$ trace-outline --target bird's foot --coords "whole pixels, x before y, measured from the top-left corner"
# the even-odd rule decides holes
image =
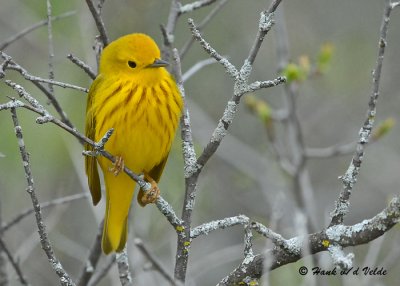
[[[115,158],[115,162],[112,164],[113,166],[109,168],[109,171],[113,173],[115,177],[116,176],[125,168],[123,157],[122,159],[122,156],[116,156]]]
[[[138,197],[138,201],[141,206],[144,206],[151,203],[155,203],[155,201],[159,198],[160,194],[160,190],[157,183],[149,176],[146,176],[145,174],[145,179],[151,184],[151,188],[147,191],[143,191],[142,189],[139,190]]]

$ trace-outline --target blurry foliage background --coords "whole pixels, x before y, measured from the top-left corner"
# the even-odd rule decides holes
[[[307,147],[322,147],[354,141],[364,117],[371,88],[371,72],[376,59],[378,35],[384,1],[360,0],[315,0],[289,1],[282,2],[289,38],[291,58],[295,63],[302,54],[314,59],[325,42],[333,44],[334,52],[328,71],[322,76],[301,83],[298,110]],[[243,106],[230,129],[230,134],[201,176],[193,225],[241,213],[267,224],[273,209],[268,199],[275,198],[281,206],[282,221],[275,230],[288,238],[297,234],[290,206],[294,198],[288,190],[290,183],[280,170],[269,150],[267,137],[263,124]],[[41,202],[75,193],[88,192],[83,167],[82,147],[72,136],[50,124],[35,125],[36,116],[21,108],[19,115],[31,161],[38,195]],[[351,224],[373,216],[382,209],[393,194],[399,193],[400,147],[400,128],[398,123],[385,137],[368,147],[360,175],[351,200],[351,209],[345,223]],[[53,23],[55,79],[87,87],[92,83],[86,74],[65,57],[70,52],[96,67],[92,48],[97,31],[84,0],[52,1],[53,16],[74,10],[74,15]],[[53,245],[66,269],[74,278],[78,275],[103,215],[103,205],[93,208],[88,198],[63,206],[45,210],[44,214]],[[222,54],[228,56],[235,65],[241,65],[254,40],[260,13],[270,1],[250,0],[231,0],[203,31],[204,37]],[[232,95],[233,84],[220,65],[215,64],[205,68],[185,83],[189,109],[197,110],[191,114],[197,149],[202,150],[224,109],[226,102]],[[242,227],[212,233],[193,242],[191,249],[188,277],[198,285],[213,285],[230,272],[242,257]],[[134,32],[143,32],[152,36],[161,46],[162,40],[159,25],[166,22],[170,4],[167,0],[155,1],[114,0],[105,2],[103,16],[110,39]],[[5,223],[32,204],[25,190],[26,184],[9,112],[0,112],[0,153],[6,156],[0,159],[0,197],[2,218]],[[39,245],[34,217],[31,216],[5,234],[6,242],[20,262],[32,285],[53,285],[57,282]],[[134,201],[129,238],[140,236],[172,273],[175,259],[176,239],[174,231],[154,206],[140,208]],[[400,120],[400,59],[400,15],[398,9],[392,15],[384,64],[377,118],[377,124],[389,117]],[[341,186],[338,176],[343,174],[351,157],[343,156],[330,159],[308,160],[308,164],[314,188],[320,227],[325,227]],[[46,17],[46,0],[0,0],[0,42]],[[32,74],[43,77],[48,77],[47,29],[46,25],[9,46],[5,51]],[[183,200],[183,176],[179,137],[178,135],[160,185],[162,193],[179,214]],[[83,133],[87,95],[73,90],[55,87],[55,93],[72,122]],[[274,79],[277,69],[274,28],[266,39],[255,64],[252,80]],[[366,254],[383,242],[376,266],[380,264],[390,252],[398,251],[398,226],[378,241],[346,251],[356,251],[355,266],[362,266]],[[141,269],[146,261],[130,243],[131,264],[139,285],[163,285],[159,274]],[[304,280],[297,272],[299,265],[313,265],[309,258],[271,272],[271,282],[284,280],[290,286]],[[176,47],[180,48],[191,36],[185,20],[190,15],[198,24],[213,7],[207,7],[180,18],[175,37]],[[257,97],[265,100],[274,108],[282,107],[282,86],[257,92]],[[319,277],[320,285],[346,285],[362,285],[362,277]],[[263,185],[246,174],[243,168],[254,163],[266,168],[260,171],[273,183]],[[196,42],[183,62],[184,71],[207,56]],[[41,93],[17,73],[8,71],[6,77],[23,85],[36,98],[46,102]],[[380,281],[386,285],[393,285],[399,278],[399,266],[394,265]],[[10,88],[0,83],[0,103],[7,101],[6,96],[17,96]],[[112,268],[111,273],[100,285],[116,285],[116,270]],[[259,162],[246,158],[243,148],[256,154]],[[255,236],[260,251],[265,244],[265,240]],[[229,148],[234,140],[240,148],[236,150]],[[329,265],[329,256],[325,253],[318,256],[326,257]]]

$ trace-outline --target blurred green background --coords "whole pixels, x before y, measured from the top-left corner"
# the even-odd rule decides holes
[[[384,1],[360,0],[321,0],[285,1],[281,5],[289,38],[291,60],[296,63],[304,54],[313,60],[324,43],[328,42],[335,48],[329,68],[323,75],[299,83],[298,111],[306,145],[310,147],[325,147],[354,141],[363,122],[371,89],[371,72],[376,61],[378,37]],[[274,221],[275,230],[288,238],[300,233],[290,180],[280,169],[271,151],[263,123],[242,105],[230,129],[230,134],[224,141],[201,175],[192,225],[243,213],[267,225]],[[20,108],[18,113],[31,161],[38,197],[41,202],[88,191],[83,165],[82,146],[69,134],[50,124],[36,125],[34,114]],[[351,209],[345,223],[353,224],[371,217],[384,208],[391,197],[399,192],[400,148],[400,131],[397,123],[388,134],[367,148],[361,172],[351,200]],[[53,15],[74,11],[72,16],[53,22],[55,79],[88,88],[92,80],[65,57],[72,53],[96,69],[96,61],[93,46],[97,30],[84,0],[52,1]],[[57,255],[67,270],[75,279],[84,264],[87,252],[96,234],[104,205],[93,208],[89,198],[42,211]],[[299,265],[315,266],[309,258],[273,271],[268,278],[271,284],[305,285],[393,285],[399,278],[399,267],[396,262],[400,256],[398,226],[383,237],[368,245],[345,249],[356,253],[355,266],[386,266],[389,272],[385,277],[340,276],[321,278],[303,277],[298,274]],[[268,6],[270,1],[250,0],[231,0],[202,31],[204,37],[223,55],[227,56],[239,68],[246,57],[256,34],[260,12]],[[233,91],[233,83],[220,65],[214,64],[204,68],[184,84],[198,153],[205,146]],[[199,237],[192,243],[188,273],[188,285],[214,285],[230,272],[242,259],[243,231],[240,226]],[[25,191],[26,183],[9,111],[1,111],[0,117],[0,197],[2,222],[6,223],[22,211],[32,206],[29,196]],[[150,34],[161,46],[162,40],[159,25],[167,22],[170,0],[150,1],[117,0],[104,2],[103,16],[110,40],[135,31]],[[57,285],[57,277],[52,272],[38,241],[33,214],[4,234],[5,241],[14,254],[32,285]],[[130,238],[140,237],[172,274],[174,265],[176,246],[175,232],[153,205],[140,209],[135,200],[131,213]],[[378,103],[377,124],[388,118],[399,122],[400,98],[399,84],[400,64],[400,9],[392,13],[381,84],[381,96]],[[318,223],[321,229],[326,226],[335,200],[342,187],[337,178],[345,172],[352,156],[341,156],[336,158],[307,160],[307,165],[314,188]],[[0,43],[25,28],[46,18],[46,0],[0,0]],[[46,78],[48,74],[48,37],[46,25],[7,47],[4,51],[32,74]],[[179,214],[182,208],[184,184],[180,140],[178,134],[160,185],[163,196]],[[267,80],[277,77],[276,36],[273,29],[264,42],[253,69],[252,80]],[[83,132],[86,101],[86,93],[55,87],[55,95],[77,129]],[[163,285],[164,281],[157,272],[146,270],[146,260],[130,242],[129,250],[131,265],[137,285]],[[179,49],[191,38],[186,19],[191,16],[198,24],[213,9],[212,5],[181,17],[177,25],[174,45]],[[278,87],[256,92],[257,98],[266,100],[273,109],[283,108],[283,87]],[[195,42],[182,63],[183,71],[209,56]],[[30,94],[46,105],[44,95],[16,72],[7,71],[6,77],[24,86]],[[0,81],[0,104],[8,101],[7,96],[16,97],[16,93]],[[119,285],[115,266],[100,285]],[[329,254],[317,254],[321,266],[331,267]],[[262,251],[266,244],[265,239],[255,235],[256,250]],[[9,268],[11,285],[19,285],[13,270]],[[55,114],[52,107],[46,106]]]

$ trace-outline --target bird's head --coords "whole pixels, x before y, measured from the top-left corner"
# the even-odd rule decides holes
[[[103,51],[100,61],[100,73],[106,75],[117,75],[130,77],[141,76],[143,80],[149,79],[157,75],[158,72],[165,72],[164,67],[169,64],[165,61],[161,60],[160,51],[157,45],[152,38],[144,34],[137,33],[124,36],[110,43]]]

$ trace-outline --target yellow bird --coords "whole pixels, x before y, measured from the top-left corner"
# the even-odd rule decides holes
[[[140,190],[138,196],[138,202],[143,206],[156,200],[159,192],[157,184],[163,171],[178,124],[184,102],[174,79],[165,67],[168,63],[160,59],[160,51],[153,39],[144,34],[131,34],[122,37],[111,43],[103,50],[100,61],[99,73],[90,88],[87,102],[85,135],[97,143],[111,127],[115,130],[104,149],[118,158],[114,164],[102,156],[97,157],[85,156],[85,165],[88,182],[94,206],[101,200],[101,190],[97,162],[101,167],[104,177],[106,193],[106,208],[102,241],[102,249],[105,254],[122,251],[126,243],[128,214],[136,183],[123,172],[119,173],[125,166],[136,173],[143,173],[148,181],[152,183],[153,191],[149,196]],[[93,147],[86,143],[85,149],[93,152]]]

